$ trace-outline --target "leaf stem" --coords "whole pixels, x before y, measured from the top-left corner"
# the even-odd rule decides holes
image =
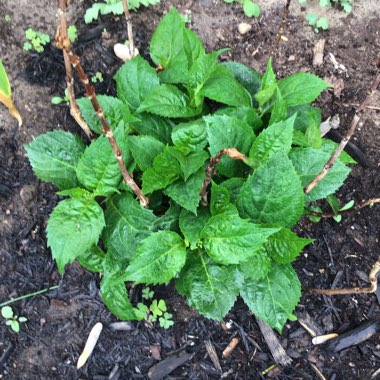
[[[131,20],[131,16],[130,14],[127,0],[122,0],[123,7],[125,16],[127,23],[127,31],[128,35],[129,47],[131,57],[133,57],[135,56],[134,51],[135,50],[133,34],[133,28]]]
[[[38,291],[21,296],[11,299],[0,304],[0,307],[2,307],[18,301],[24,299],[28,298],[41,294],[45,293],[45,292],[59,288],[59,286],[57,285],[52,287],[43,289]]]

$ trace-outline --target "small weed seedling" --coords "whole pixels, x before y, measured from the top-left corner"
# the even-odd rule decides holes
[[[91,82],[94,83],[102,83],[104,79],[103,80],[103,76],[102,73],[98,71],[98,73],[97,71],[93,77],[92,75]]]
[[[30,28],[28,28],[25,32],[25,38],[27,39],[27,43],[26,41],[23,46],[23,50],[27,52],[32,50],[33,48],[36,52],[41,53],[44,51],[44,47],[49,43],[50,43],[50,39],[49,35],[46,34],[41,32],[37,32]]]
[[[67,31],[69,39],[71,43],[75,43],[74,42],[77,38],[78,37],[77,33],[77,29],[75,25],[72,25],[68,27]]]
[[[20,331],[20,323],[25,323],[27,320],[27,318],[22,316],[18,316],[14,314],[13,309],[9,306],[3,306],[1,309],[1,314],[6,320],[6,325],[10,326],[13,331],[17,333]]]
[[[244,12],[247,17],[258,17],[260,14],[260,7],[252,0],[223,0],[227,3],[230,3],[237,2],[241,4],[242,4]]]
[[[312,73],[299,72],[278,80],[270,59],[263,74],[237,62],[219,62],[217,57],[226,50],[207,52],[199,37],[187,27],[180,14],[173,8],[161,21],[151,39],[150,53],[154,68],[140,54],[124,63],[115,75],[117,97],[98,95],[99,115],[104,116],[112,131],[118,148],[115,153],[88,96],[77,100],[86,123],[99,137],[86,146],[78,136],[61,130],[52,131],[37,137],[25,147],[36,176],[55,185],[64,198],[53,210],[47,225],[47,241],[60,272],[75,260],[92,271],[102,273],[100,292],[107,307],[120,319],[159,321],[164,328],[172,324],[164,300],[152,300],[154,295],[150,289],[143,290],[143,299],[152,301],[149,306],[139,303],[136,308],[129,298],[125,283],[130,282],[147,286],[174,282],[178,292],[186,298],[189,305],[208,318],[221,321],[233,306],[239,294],[255,315],[280,332],[288,319],[296,319],[293,313],[301,294],[301,285],[292,264],[312,239],[299,237],[292,229],[316,200],[324,200],[339,189],[350,172],[349,164],[356,163],[344,151],[329,172],[312,190],[305,194],[304,189],[322,169],[337,147],[335,143],[320,136],[321,111],[310,104],[330,85]],[[121,180],[126,171],[133,183],[133,191]]]
[[[62,97],[54,97],[51,99],[51,103],[55,105],[61,104],[62,103],[66,103],[64,104],[69,105],[69,102],[68,91],[66,88],[65,90],[63,99]]]
[[[10,15],[8,14],[7,13],[4,17],[4,20],[7,22],[11,22],[11,18],[12,19]]]
[[[306,20],[308,21],[309,25],[314,26],[314,30],[317,34],[318,33],[320,29],[326,30],[329,28],[329,24],[328,19],[326,16],[319,17],[317,14],[313,13],[310,13],[306,15]]]

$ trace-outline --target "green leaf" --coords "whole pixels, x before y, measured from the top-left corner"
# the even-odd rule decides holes
[[[155,158],[157,156],[163,152],[165,148],[165,146],[162,142],[151,136],[129,136],[127,140],[129,149],[130,149],[133,157],[138,165],[142,171],[145,171],[152,166]]]
[[[263,279],[269,272],[271,268],[271,261],[263,247],[260,247],[256,252],[254,256],[245,261],[240,263],[237,268],[238,274],[237,282],[239,285],[239,287],[244,287],[246,282],[253,280],[257,281]],[[240,276],[244,276],[241,279]]]
[[[222,185],[218,185],[214,182],[212,182],[211,191],[211,195],[210,210],[212,215],[223,214],[223,213],[228,214],[232,214],[237,215],[238,213],[236,207],[230,203],[230,193],[228,189]]]
[[[250,126],[255,131],[259,131],[263,125],[262,121],[256,112],[252,107],[225,107],[217,110],[213,115],[218,115],[223,116],[223,115],[236,118],[244,122]]]
[[[102,249],[98,246],[94,245],[78,257],[77,259],[80,264],[80,265],[89,270],[95,272],[103,272],[105,256],[105,254]]]
[[[260,7],[251,0],[244,0],[243,7],[244,12],[246,16],[251,17],[258,17],[260,14]]]
[[[153,231],[164,230],[179,231],[178,225],[178,221],[181,209],[174,201],[170,201],[169,203],[170,205],[169,209],[162,216],[158,217],[155,223],[154,222],[154,226]]]
[[[293,127],[295,119],[295,115],[286,120],[272,124],[261,132],[254,142],[249,152],[250,161],[256,169],[261,164],[266,162],[276,153],[280,151],[287,153],[290,151],[293,137]]]
[[[280,264],[285,264],[293,262],[295,259],[301,252],[304,247],[314,241],[314,239],[308,239],[299,237],[293,232],[289,229],[281,229],[281,230],[270,236],[265,246],[267,252],[271,258]]]
[[[139,134],[151,136],[155,138],[165,144],[171,143],[171,135],[174,123],[168,119],[158,116],[147,113],[141,113],[138,115],[140,120],[133,123],[132,124],[133,127]]]
[[[165,151],[156,157],[153,162],[153,166],[144,172],[142,178],[143,182],[143,186],[142,191],[146,194],[153,192],[155,190],[163,189],[178,179],[182,173],[181,170],[180,165],[176,158],[170,153],[170,149],[166,147]]]
[[[268,237],[279,230],[279,228],[267,228],[260,225],[253,224],[246,220],[242,219],[237,215],[225,214],[221,214],[212,217],[207,223],[202,231],[201,236],[203,240],[203,245],[208,255],[217,262],[225,265],[232,264],[237,264],[245,261],[256,254],[254,253],[267,241]]]
[[[29,320],[25,317],[19,317],[18,320],[19,322],[23,323],[28,321]]]
[[[1,314],[3,317],[4,318],[8,319],[13,318],[13,313],[14,315],[12,308],[9,306],[3,306],[1,309]]]
[[[296,273],[292,267],[288,264],[284,265],[273,263],[272,268],[268,274],[260,282],[254,279],[246,281],[244,285],[240,290],[240,294],[245,302],[255,315],[255,316],[264,321],[281,333],[283,327],[288,318],[294,319],[293,311],[299,300],[301,293],[301,286]]]
[[[138,318],[130,301],[125,287],[124,283],[115,283],[110,275],[108,275],[103,277],[100,284],[100,292],[103,300],[108,309],[117,317],[122,320],[129,320],[144,319],[142,318]]]
[[[18,321],[16,320],[11,320],[10,323],[11,321],[10,327],[11,325],[12,330],[17,333],[19,333],[20,329],[20,326]]]
[[[138,283],[153,284],[160,284],[169,282],[182,268],[185,264],[186,258],[186,248],[182,239],[177,233],[170,231],[160,231],[153,234],[141,242],[137,251],[126,271],[122,276],[123,281],[134,281]]]
[[[218,265],[206,256],[200,252],[198,253],[194,252],[192,259],[186,265],[185,269],[181,272],[180,277],[176,282],[176,287],[179,293],[187,297],[189,305],[195,308],[203,315],[208,318],[221,321],[232,307],[239,291],[235,282],[231,267]]]
[[[198,151],[204,148],[207,144],[207,138],[206,127],[205,123],[202,118],[197,120],[193,121],[176,125],[173,129],[172,136],[172,140],[175,146],[180,150],[186,154],[191,151]]]
[[[294,166],[294,167],[300,178],[303,186],[305,186],[311,182],[320,172],[331,156],[324,151],[312,148],[295,148],[290,152],[289,156]],[[322,180],[312,191],[305,195],[305,200],[308,202],[324,198],[328,195],[333,193],[341,186],[351,170],[340,161],[338,159],[333,166]]]
[[[84,145],[80,138],[68,132],[58,131],[54,131],[38,136],[35,140],[24,146],[32,167],[37,177],[45,181],[51,182],[61,189],[67,189],[75,187],[78,185],[75,169],[79,159],[84,150]]]
[[[197,171],[204,166],[204,163],[209,156],[207,152],[202,150],[196,151],[189,154],[185,155],[181,152],[175,149],[171,149],[171,154],[177,159],[180,164],[184,179],[186,182],[188,178]]]
[[[196,214],[198,205],[200,200],[200,192],[203,182],[205,178],[205,173],[203,169],[202,169],[197,172],[189,177],[188,181],[179,180],[173,183],[166,188],[163,192],[171,198],[182,207]]]
[[[308,73],[297,73],[281,79],[278,83],[278,86],[283,97],[288,107],[299,105],[306,104],[313,102],[320,94],[323,90],[331,86],[318,77],[312,74]]]
[[[204,85],[201,92],[204,96],[220,103],[238,107],[239,106],[245,106],[250,107],[252,102],[249,94],[245,88],[236,80],[230,70],[223,66],[219,65],[208,80]]]
[[[56,192],[57,195],[66,196],[74,198],[86,198],[90,199],[94,198],[93,194],[86,190],[80,187],[76,187],[78,188],[74,188],[60,191]]]
[[[98,243],[99,237],[102,230],[105,225],[103,211],[99,205],[93,200],[79,199],[67,199],[60,202],[54,209],[49,218],[47,228],[47,242],[57,263],[59,272],[62,272],[66,264],[70,263],[82,255],[94,245]]]
[[[322,144],[321,151],[323,151],[327,153],[331,156],[335,151],[339,144],[336,143],[328,139],[322,139]],[[351,164],[357,164],[357,162],[346,152],[344,151],[339,155],[338,160],[341,162],[346,165]]]
[[[124,128],[131,122],[138,121],[138,119],[130,114],[128,105],[116,98],[105,95],[97,95],[97,99],[101,108],[102,108],[104,115],[112,130],[115,130],[121,122]],[[102,134],[102,126],[100,121],[94,110],[90,100],[88,97],[77,99],[78,105],[84,119],[92,131],[98,134]]]
[[[209,143],[209,150],[212,156],[214,156],[223,149],[228,148],[236,148],[240,153],[247,154],[252,144],[254,138],[254,134],[252,129],[249,125],[242,121],[233,117],[213,115],[211,116],[204,117]],[[240,176],[245,165],[240,161],[234,160],[228,156],[223,156],[220,163],[217,167],[218,172],[228,177]]]
[[[308,13],[305,17],[309,24],[310,25],[312,26],[316,24],[318,19],[318,15],[314,13]]]
[[[236,203],[236,201],[238,197],[242,187],[245,181],[245,179],[241,178],[232,178],[222,182],[220,185],[228,189],[230,194],[230,199],[232,203]]]
[[[253,175],[249,176],[242,188],[237,200],[237,204],[240,215],[244,218],[250,218],[253,222],[258,223],[277,224],[286,227],[291,227],[298,221],[303,213],[304,203],[304,196],[301,181],[288,157],[282,152],[278,152],[271,157],[268,162],[259,166],[256,170]]]
[[[274,104],[271,113],[270,122],[269,120],[269,125],[285,120],[288,116],[288,111],[286,103],[281,94],[277,86],[275,91],[274,98]]]
[[[268,62],[266,70],[262,78],[261,83],[260,91],[255,95],[255,98],[258,102],[261,109],[263,108],[264,104],[268,102],[271,99],[275,92],[277,87],[276,76],[273,70],[272,63],[272,58],[270,58]]]
[[[200,108],[192,108],[190,105],[190,100],[187,95],[175,86],[166,84],[162,84],[151,91],[145,99],[137,111],[138,112],[149,112],[160,116],[172,118],[186,118],[195,116],[199,114],[201,110]]]
[[[159,86],[159,80],[156,71],[150,66],[148,62],[143,59],[140,54],[123,64],[116,74],[115,77],[117,89],[117,94],[118,98],[128,104],[132,110],[137,110],[147,96],[154,88]]]
[[[182,209],[179,218],[179,224],[181,231],[185,238],[185,241],[189,241],[191,249],[195,249],[200,241],[200,235],[203,228],[207,222],[210,217],[210,213],[207,207],[202,207],[198,210],[197,215],[185,209]]]
[[[322,28],[323,30],[327,30],[329,28],[329,24],[328,19],[326,16],[322,16],[317,22],[316,27],[318,28]]]
[[[105,135],[100,136],[88,146],[79,161],[76,168],[76,174],[80,183],[84,185],[87,189],[92,191],[96,195],[107,196],[117,191],[118,184],[121,182],[122,176],[119,165],[111,145],[107,137]],[[130,154],[127,149],[125,141],[124,128],[121,126],[115,130],[114,134],[119,146],[124,153],[123,159],[127,166],[130,161]]]
[[[132,195],[127,193],[123,193],[110,199],[107,203],[107,208],[105,213],[106,227],[103,232],[102,236],[104,243],[108,250],[108,252],[113,254],[116,259],[122,262],[127,262],[131,260],[135,253],[140,242],[151,234],[153,229],[154,224],[157,220],[152,211],[142,207]]]

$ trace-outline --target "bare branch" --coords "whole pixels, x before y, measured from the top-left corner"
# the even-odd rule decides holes
[[[129,44],[130,56],[133,57],[136,55],[135,52],[135,48],[133,34],[133,28],[130,14],[128,5],[127,0],[122,0],[123,7],[125,16],[127,23],[127,28],[128,38]]]
[[[362,116],[367,108],[367,104],[377,89],[380,83],[380,73],[374,80],[371,85],[368,93],[366,97],[357,110],[353,118],[349,129],[346,136],[342,139],[339,145],[334,152],[319,174],[305,187],[304,191],[306,194],[313,190],[318,184],[326,175],[333,166],[335,162],[351,138],[355,131],[357,127]]]

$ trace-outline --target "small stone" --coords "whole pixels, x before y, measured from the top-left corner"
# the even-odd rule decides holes
[[[291,55],[288,57],[288,61],[291,62],[295,61],[296,59],[295,55]]]
[[[241,35],[243,35],[249,32],[252,28],[253,27],[249,24],[245,23],[240,23],[238,26],[238,30]]]

